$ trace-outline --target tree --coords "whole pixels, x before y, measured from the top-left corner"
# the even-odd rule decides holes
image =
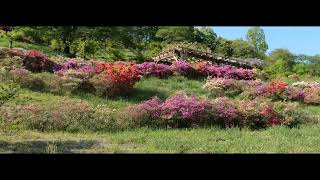
[[[223,55],[227,57],[229,57],[233,56],[233,50],[234,52],[232,45],[232,41],[227,40],[223,38],[219,37],[217,41],[217,49],[216,47],[215,52]]]
[[[213,51],[214,51],[217,45],[217,36],[216,34],[211,27],[202,27],[198,28],[195,28],[194,35],[194,41],[195,41],[202,44],[207,46],[208,47]]]
[[[268,44],[266,43],[264,31],[259,27],[254,27],[249,29],[246,35],[246,38],[248,42],[254,49],[257,54],[265,54],[265,53],[268,49]]]
[[[23,37],[23,32],[19,30],[19,27],[17,27],[13,28],[8,26],[5,26],[0,29],[0,35],[2,35],[6,37],[9,41],[9,48],[12,48],[13,46],[13,42],[18,39],[22,37]]]
[[[256,55],[255,51],[251,45],[246,41],[242,39],[237,39],[232,41],[233,55],[234,57],[238,57],[247,58],[257,57],[257,53]]]
[[[269,55],[270,59],[275,61],[279,59],[282,59],[288,61],[292,61],[295,57],[295,55],[291,53],[288,49],[278,48],[279,49],[275,49],[269,53]]]
[[[164,44],[167,44],[175,42],[179,42],[188,41],[190,42],[194,40],[194,27],[160,27],[158,31],[156,32],[155,37],[160,39]]]

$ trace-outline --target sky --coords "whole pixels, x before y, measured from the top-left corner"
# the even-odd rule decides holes
[[[266,41],[269,47],[267,53],[277,48],[287,48],[291,52],[295,54],[300,54],[313,55],[320,54],[320,27],[260,27],[264,30]],[[213,27],[214,32],[219,36],[231,40],[241,38],[245,39],[247,31],[250,27]]]

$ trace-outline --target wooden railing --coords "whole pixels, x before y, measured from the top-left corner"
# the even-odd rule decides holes
[[[259,68],[266,64],[265,63],[265,62],[259,59],[247,60],[249,59],[231,58],[227,58],[221,55],[205,52],[198,50],[187,48],[177,47],[173,47],[162,52],[157,56],[153,58],[153,61],[158,62],[167,62],[171,63],[177,60],[178,59],[184,59],[186,60],[191,57],[220,64],[228,64],[236,66],[244,67],[248,68],[257,67]]]

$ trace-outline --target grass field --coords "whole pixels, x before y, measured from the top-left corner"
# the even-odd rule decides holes
[[[66,133],[62,132],[50,133],[43,133],[31,131],[9,132],[4,132],[0,133],[0,152],[5,153],[316,153],[320,151],[320,135],[319,126],[306,126],[300,128],[290,129],[282,127],[272,128],[267,130],[255,131],[244,129],[220,129],[216,128],[204,129],[158,130],[142,129],[113,133],[108,132],[100,133]]]

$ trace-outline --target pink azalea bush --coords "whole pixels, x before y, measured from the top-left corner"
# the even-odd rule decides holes
[[[197,127],[201,125],[218,125],[224,127],[235,127],[235,126],[255,128],[264,128],[277,125],[285,125],[292,126],[299,123],[299,119],[304,116],[295,111],[297,107],[292,105],[291,103],[279,102],[272,102],[266,99],[260,99],[236,101],[225,97],[216,99],[212,102],[194,97],[187,97],[186,95],[177,93],[176,95],[169,98],[163,102],[158,98],[156,97],[152,99],[133,106],[128,109],[128,113],[135,124],[139,124],[139,126],[150,125],[176,127]]]
[[[242,79],[248,80],[250,79],[254,79],[255,73],[256,73],[255,70],[239,68],[233,67],[235,66],[225,65],[221,66],[205,64],[201,64],[201,66],[198,66],[198,71],[202,73],[202,74],[206,76],[221,77],[227,78]]]
[[[168,125],[172,127],[192,127],[196,126],[200,123],[209,119],[210,117],[210,111],[212,107],[208,101],[202,100],[195,97],[187,97],[184,93],[179,93],[169,98],[163,102],[157,97],[155,97],[150,100],[141,103],[135,106],[130,107],[129,111],[132,116],[134,120],[144,124],[150,124],[151,121],[153,124],[162,125]]]

